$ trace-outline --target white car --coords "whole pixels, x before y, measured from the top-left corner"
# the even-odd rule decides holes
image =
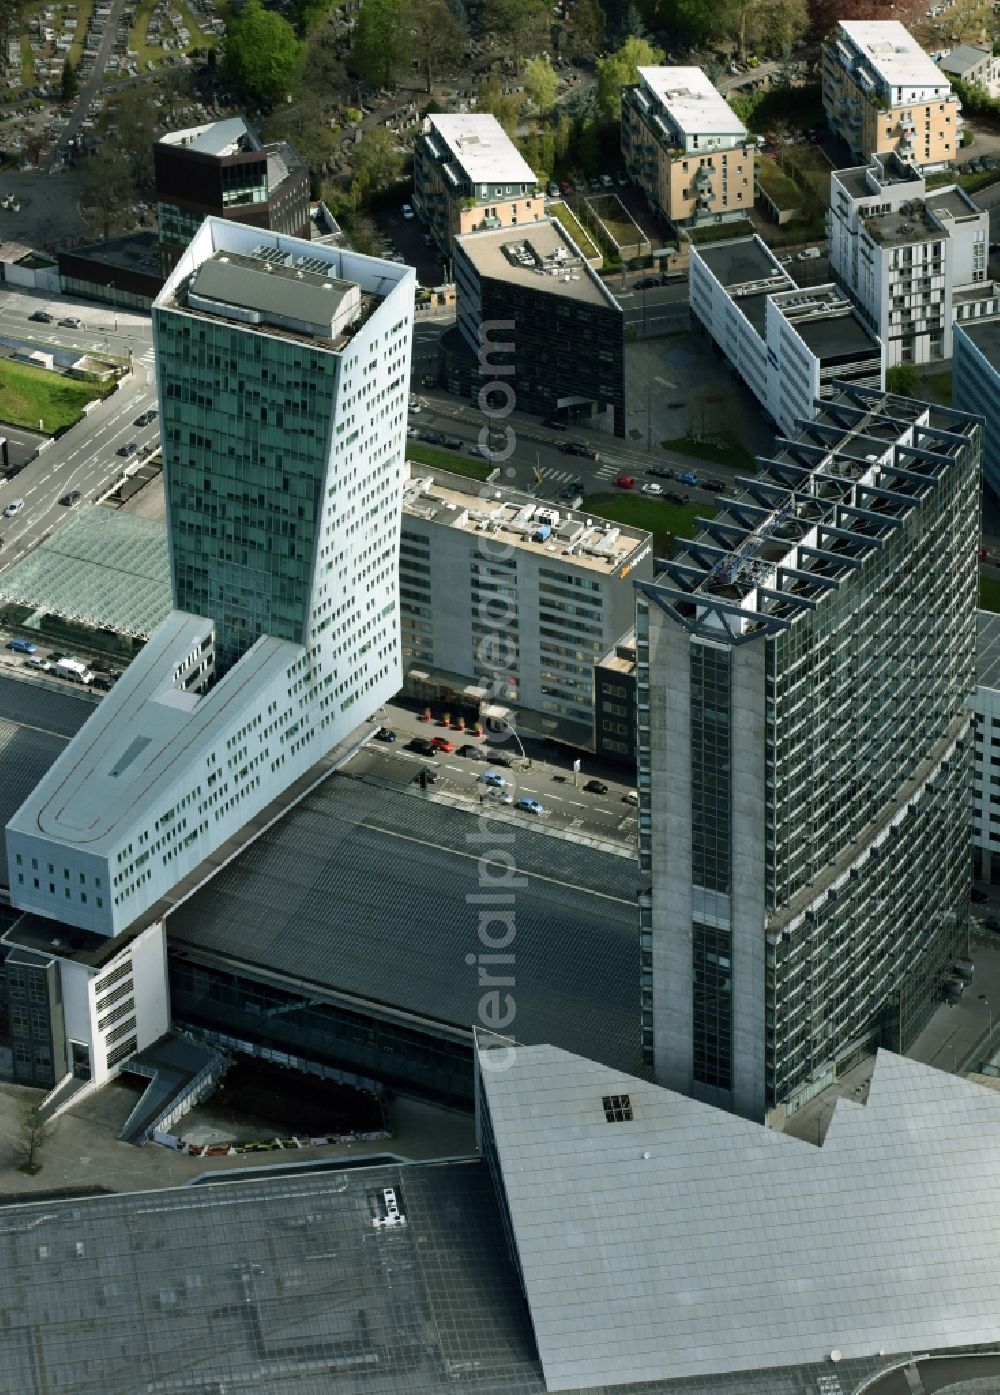
[[[659,484],[653,483],[649,483],[643,486],[642,491],[644,494],[653,495],[660,495],[664,492],[662,488]]]
[[[18,499],[11,502],[3,511],[3,516],[7,518],[14,517],[24,506],[24,499]]]
[[[419,413],[421,409],[421,405],[419,401],[411,399],[409,403],[409,412],[412,414]]]
[[[402,216],[405,221],[409,221],[415,218],[414,210],[410,204],[403,204],[401,210]]]

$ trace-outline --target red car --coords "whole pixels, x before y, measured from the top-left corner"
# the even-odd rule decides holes
[[[453,753],[456,749],[454,743],[444,737],[436,736],[431,741],[432,746],[437,750],[447,753]]]
[[[632,476],[623,474],[614,481],[616,487],[624,489],[633,489],[635,481]]]

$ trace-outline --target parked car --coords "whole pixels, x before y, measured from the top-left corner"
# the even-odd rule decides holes
[[[426,756],[436,756],[437,750],[432,741],[428,738],[416,736],[411,739],[407,744],[409,749],[419,754]]]
[[[418,414],[421,410],[421,405],[418,399],[412,398],[409,401],[408,409],[411,414]]]
[[[616,478],[614,482],[615,486],[622,489],[626,489],[630,490],[634,488],[635,481],[633,476],[623,474]]]
[[[25,659],[25,666],[37,670],[47,672],[51,671],[53,666],[50,661],[38,655]]]
[[[513,768],[513,760],[507,753],[490,750],[487,754],[487,758],[491,764],[504,769],[509,769]]]
[[[497,788],[504,788],[507,784],[507,780],[505,776],[498,771],[488,770],[482,774],[479,778],[484,785]]]
[[[566,429],[566,423],[560,419],[552,417],[542,420],[542,426],[552,430],[562,431]]]
[[[9,518],[13,517],[23,509],[25,500],[21,499],[17,499],[7,505],[3,512],[3,516]]]
[[[599,795],[606,795],[608,792],[608,786],[599,780],[595,779],[590,779],[583,787],[585,791]]]
[[[605,188],[612,188],[614,184],[614,181],[610,175],[602,174],[600,177],[601,186]]]
[[[592,192],[599,192],[602,187],[600,177],[594,176],[589,179],[589,190]]]
[[[646,474],[657,478],[668,479],[674,479],[676,476],[676,471],[669,467],[652,466],[647,468]]]
[[[432,745],[436,750],[447,753],[453,753],[455,750],[455,744],[446,737],[436,736],[430,740]]]
[[[130,457],[138,451],[138,444],[135,442],[129,442],[118,448],[116,454],[121,457],[126,458]]]
[[[982,923],[985,928],[994,933],[1000,933],[1000,919],[993,917],[988,917]]]
[[[59,504],[68,507],[73,507],[79,502],[81,495],[80,490],[73,490],[59,498]]]
[[[442,432],[433,430],[423,432],[422,438],[426,443],[434,445],[440,445],[444,444],[445,438]]]
[[[969,982],[974,977],[975,971],[975,965],[973,961],[967,957],[962,956],[956,959],[953,968],[954,973],[959,977]]]
[[[701,482],[701,487],[706,490],[714,492],[724,492],[727,487],[726,482],[715,479],[706,479]]]
[[[624,171],[619,171],[616,176],[616,179],[618,186],[623,188],[628,186],[629,180],[627,173]]]
[[[391,743],[397,741],[397,735],[392,729],[382,726],[374,733],[375,739],[384,742]]]
[[[689,502],[689,495],[676,490],[666,490],[663,497],[668,501],[675,504],[681,505]]]
[[[77,329],[82,328],[82,321],[77,317],[64,317],[59,320],[59,325],[66,328]]]
[[[484,762],[489,761],[489,755],[480,747],[470,743],[466,743],[458,748],[457,754],[473,761]]]
[[[625,792],[622,798],[622,802],[625,802],[633,806],[638,806],[639,802],[638,792],[635,790],[630,790]]]
[[[699,478],[692,472],[684,472],[677,476],[677,482],[691,486],[699,486]]]
[[[661,284],[659,276],[649,276],[638,279],[635,283],[634,289],[639,290],[645,290],[657,287]]]
[[[977,888],[973,888],[971,892],[971,900],[975,903],[980,904],[984,904],[988,902],[988,894]]]
[[[569,501],[581,496],[583,492],[583,485],[581,481],[576,481],[566,485],[560,492],[560,500]]]
[[[659,496],[663,494],[663,487],[655,482],[642,485],[642,492],[648,495]]]
[[[415,214],[411,204],[406,203],[401,206],[401,211],[404,221],[410,221],[415,218]]]
[[[528,797],[522,797],[516,801],[515,807],[522,811],[536,816],[540,816],[544,814],[544,808],[538,800]]]
[[[37,649],[37,645],[23,638],[17,637],[8,641],[6,647],[13,652],[30,655],[36,653]]]
[[[547,187],[547,193],[550,198],[558,198],[560,193],[560,187],[555,181],[550,181]]]
[[[462,445],[462,439],[457,437],[445,436],[442,440],[442,444],[447,448],[454,450],[460,449]]]
[[[44,311],[38,310],[29,315],[29,320],[33,322],[48,323],[52,323],[55,317]]]
[[[962,173],[971,174],[977,174],[981,172],[982,168],[979,159],[974,158],[967,162]]]
[[[984,170],[991,172],[995,171],[998,168],[996,159],[991,156],[987,155],[982,157],[981,158],[981,163]]]
[[[468,453],[476,458],[490,459],[490,451],[477,443],[473,443],[468,446]]]

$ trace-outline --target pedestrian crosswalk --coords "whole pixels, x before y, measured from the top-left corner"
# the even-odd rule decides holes
[[[566,484],[582,479],[585,473],[591,473],[590,469],[584,470],[566,470],[543,465],[537,468],[538,473],[544,478],[560,484]],[[621,463],[609,462],[598,463],[596,469],[592,472],[600,480],[610,481],[619,477],[623,470]]]
[[[150,348],[140,357],[139,362],[145,364],[153,365],[155,362],[155,350],[151,345]]]

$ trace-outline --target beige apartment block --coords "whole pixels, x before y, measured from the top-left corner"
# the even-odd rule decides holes
[[[494,116],[486,114],[438,114],[428,117],[414,147],[414,208],[428,227],[443,255],[450,257],[454,238],[471,232],[521,226],[541,220],[545,216],[544,197],[535,175]]]
[[[754,146],[744,126],[699,67],[656,66],[639,68],[639,83],[622,93],[622,148],[628,172],[643,189],[652,205],[677,226],[692,226],[743,218],[754,202]]]
[[[829,126],[846,141],[857,158],[867,161],[873,154],[893,154],[925,171],[953,164],[961,144],[961,103],[948,78],[898,21],[842,21],[824,45],[822,79],[823,104]]]

